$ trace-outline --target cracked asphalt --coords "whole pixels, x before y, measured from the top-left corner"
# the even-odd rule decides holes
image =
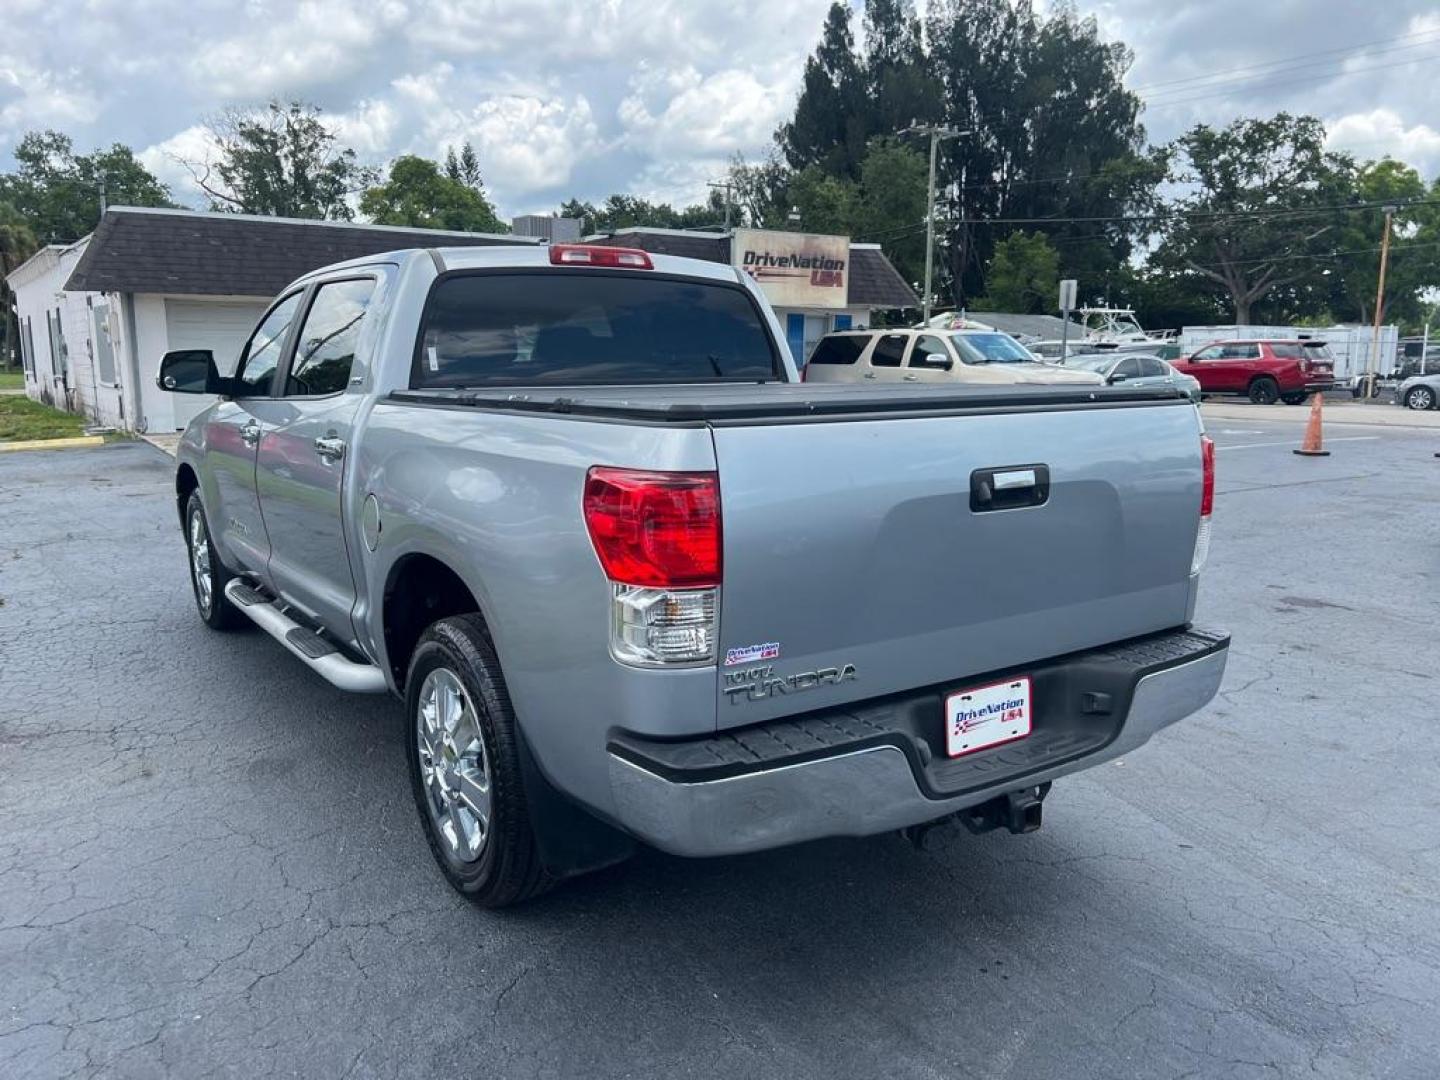
[[[510,913],[482,913],[451,894],[426,851],[405,780],[397,704],[334,692],[262,635],[209,633],[193,612],[165,457],[145,444],[2,456],[0,481],[0,1077],[819,1077],[1433,1077],[1440,1072],[1440,693],[1440,440],[1418,432],[1348,428],[1326,460],[1294,457],[1295,423],[1214,420],[1221,477],[1214,540],[1199,618],[1235,633],[1226,687],[1212,706],[1122,761],[1056,784],[1039,834],[959,836],[937,851],[919,853],[895,836],[827,842],[750,857],[696,863],[649,852]]]

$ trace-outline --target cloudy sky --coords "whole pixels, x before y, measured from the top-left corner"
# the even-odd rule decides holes
[[[199,203],[177,158],[203,156],[201,119],[228,105],[296,97],[319,104],[364,159],[379,165],[403,151],[438,157],[447,145],[472,140],[480,155],[485,179],[503,214],[550,210],[571,194],[594,199],[619,190],[681,202],[698,201],[734,152],[763,157],[777,125],[793,107],[805,58],[817,42],[827,0],[305,0],[0,0],[0,170],[23,131],[49,126],[69,133],[82,150],[116,141],[132,145],[181,201]],[[1288,110],[1312,112],[1327,120],[1334,144],[1366,157],[1398,155],[1432,178],[1440,173],[1440,96],[1440,10],[1433,0],[1078,0],[1081,11],[1095,13],[1105,37],[1130,44],[1137,58],[1127,82],[1149,101],[1144,121],[1153,140],[1164,140],[1191,124]]]

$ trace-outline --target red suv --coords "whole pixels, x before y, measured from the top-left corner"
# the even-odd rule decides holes
[[[1301,404],[1312,392],[1334,389],[1333,358],[1325,342],[1309,340],[1245,340],[1214,343],[1172,363],[1176,369],[1197,379],[1205,394],[1239,394],[1258,404],[1271,404],[1278,400],[1291,404]]]

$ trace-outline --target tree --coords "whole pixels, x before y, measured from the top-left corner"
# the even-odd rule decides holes
[[[0,365],[13,362],[20,354],[18,323],[14,310],[14,297],[5,280],[8,274],[29,258],[38,247],[37,239],[25,218],[9,203],[0,201],[0,317],[0,329],[3,333],[3,342],[0,346]]]
[[[1354,199],[1373,208],[1346,213],[1327,240],[1331,250],[1342,253],[1334,257],[1329,298],[1343,318],[1372,323],[1378,284],[1379,252],[1384,226],[1384,205],[1395,205],[1382,320],[1414,322],[1423,316],[1422,290],[1440,287],[1440,267],[1434,247],[1425,246],[1423,234],[1435,219],[1434,207],[1413,204],[1426,197],[1426,186],[1416,169],[1388,158],[1377,162],[1368,162],[1357,171],[1353,193]]]
[[[1240,119],[1221,129],[1199,124],[1170,144],[1172,182],[1190,184],[1191,191],[1174,202],[1161,230],[1162,240],[1151,261],[1158,269],[1186,269],[1219,286],[1230,303],[1235,323],[1249,324],[1260,301],[1288,288],[1281,311],[1287,318],[1300,314],[1296,287],[1314,283],[1323,268],[1320,259],[1335,249],[1338,228],[1346,216],[1333,208],[1347,199],[1354,188],[1354,166],[1348,157],[1324,150],[1325,129],[1317,118],[1281,113],[1270,119]]]
[[[129,148],[118,143],[88,154],[76,154],[70,137],[52,130],[25,133],[15,148],[16,172],[0,176],[0,202],[7,203],[20,216],[40,243],[69,243],[93,231],[100,219],[102,195],[109,205],[170,206],[169,191],[138,160]]]
[[[1090,282],[1125,261],[1145,229],[1143,223],[1122,220],[1150,206],[1163,171],[1161,162],[1144,153],[1144,130],[1138,120],[1142,101],[1122,84],[1132,56],[1123,44],[1102,42],[1094,18],[1079,19],[1071,6],[1058,4],[1045,19],[1030,4],[999,0],[937,0],[927,8],[930,69],[944,93],[944,119],[951,128],[968,133],[943,143],[941,175],[944,186],[945,264],[956,303],[979,287],[981,270],[1011,225],[986,225],[989,220],[1010,218],[1054,220],[1047,228],[1066,275]]]
[[[717,191],[708,204],[696,204],[679,210],[667,203],[654,203],[637,196],[618,194],[609,196],[600,207],[590,202],[572,198],[559,207],[560,216],[581,219],[582,234],[609,232],[631,227],[670,228],[674,229],[720,227],[724,212],[721,197]]]
[[[860,187],[850,179],[833,176],[818,165],[809,165],[793,176],[788,187],[789,199],[799,215],[799,228],[807,232],[849,235],[854,232],[860,217]]]
[[[925,238],[924,224],[927,200],[928,162],[924,154],[896,139],[883,137],[872,140],[861,166],[859,219],[853,239],[880,242],[890,260],[906,281],[918,286],[923,277]]]
[[[467,140],[463,145],[458,159],[453,147],[447,147],[445,166],[446,177],[473,189],[483,195],[484,189],[477,155],[471,143]]]
[[[449,175],[448,160],[445,172],[434,162],[414,155],[404,155],[394,161],[384,182],[368,189],[360,196],[360,211],[375,223],[433,229],[479,232],[503,232],[508,230],[496,215],[494,208],[479,190]]]
[[[990,263],[988,279],[988,295],[996,310],[1020,314],[1046,313],[1054,309],[1059,279],[1059,254],[1042,233],[1017,231],[998,243]]]
[[[836,0],[828,11],[819,46],[806,63],[802,79],[802,87],[793,118],[779,129],[776,138],[790,167],[797,170],[816,164],[831,174],[855,178],[869,132],[865,104],[865,80],[855,52],[849,4]]]
[[[348,198],[375,184],[376,172],[358,163],[354,150],[337,146],[335,133],[320,119],[319,108],[299,102],[272,102],[259,109],[229,109],[207,127],[215,150],[213,162],[184,162],[216,210],[289,217],[350,220],[354,216]]]

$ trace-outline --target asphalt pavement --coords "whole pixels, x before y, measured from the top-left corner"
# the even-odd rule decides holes
[[[332,691],[261,633],[212,634],[193,613],[166,457],[144,443],[3,456],[0,479],[0,1077],[38,1077],[1025,1077],[1435,1077],[1440,1059],[1440,637],[1440,432],[1348,428],[1327,459],[1296,458],[1293,421],[1211,419],[1220,473],[1213,546],[1198,618],[1235,634],[1225,687],[1213,705],[1123,760],[1056,784],[1038,834],[961,836],[936,852],[918,852],[896,836],[830,841],[749,857],[695,863],[651,852],[508,913],[477,911],[450,893],[425,847],[405,779],[397,704]]]

